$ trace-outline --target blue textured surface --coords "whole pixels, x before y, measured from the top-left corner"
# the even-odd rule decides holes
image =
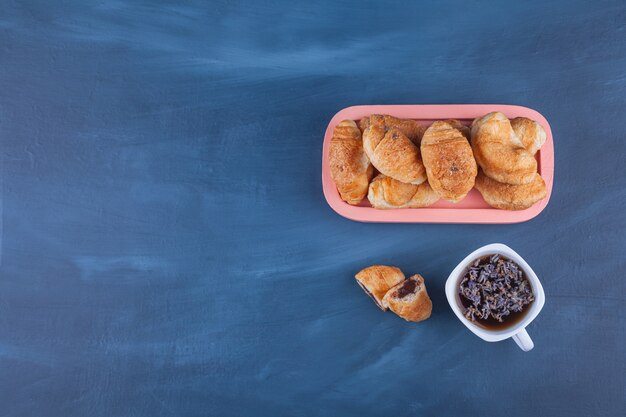
[[[405,415],[612,416],[625,415],[625,377],[626,129],[626,8],[623,2],[433,2],[410,6],[386,2],[245,2],[0,1],[0,136],[2,147],[2,228],[0,280],[0,416],[328,416]],[[548,208],[533,221],[516,225],[385,225],[356,223],[339,217],[326,205],[320,186],[321,137],[332,114],[347,105],[375,103],[503,103],[529,106],[542,112],[552,124],[556,154],[555,188]],[[528,329],[537,347],[525,354],[510,341],[490,345],[476,338],[451,314],[442,287],[453,266],[475,247],[496,241],[510,245],[529,261],[543,281],[548,300],[542,313]],[[392,264],[425,276],[434,305],[433,318],[417,326],[379,311],[354,283],[353,273],[372,263]]]

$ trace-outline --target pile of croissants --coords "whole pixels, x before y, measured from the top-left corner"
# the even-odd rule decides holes
[[[546,133],[540,124],[530,119],[521,117],[510,120],[501,112],[492,112],[474,120],[469,128],[456,119],[436,121],[426,128],[416,120],[402,119],[387,115],[371,115],[360,120],[358,126],[353,120],[343,120],[334,129],[329,149],[330,173],[342,199],[349,204],[358,205],[366,196],[373,207],[379,209],[415,208],[430,206],[440,199],[458,203],[475,186],[490,206],[507,210],[524,210],[546,197],[546,184],[537,171],[536,153],[546,141]],[[379,172],[374,178],[374,169]]]

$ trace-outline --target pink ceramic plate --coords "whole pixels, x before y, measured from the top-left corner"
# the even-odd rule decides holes
[[[322,174],[323,192],[328,203],[338,214],[353,220],[367,222],[429,223],[515,223],[530,220],[539,214],[547,205],[552,191],[554,167],[554,153],[552,133],[548,122],[539,112],[526,107],[510,105],[482,104],[467,104],[465,105],[369,105],[348,107],[338,112],[331,120],[326,130],[323,147]],[[441,200],[429,208],[380,210],[372,208],[366,198],[359,206],[352,206],[342,201],[330,176],[328,155],[330,140],[335,126],[344,119],[359,120],[363,117],[373,114],[387,114],[402,118],[417,119],[426,126],[436,120],[454,118],[468,124],[475,118],[494,111],[500,111],[510,118],[525,117],[535,120],[543,126],[547,134],[547,141],[537,154],[539,172],[547,184],[547,197],[528,209],[520,211],[509,211],[492,208],[485,202],[479,192],[474,188],[461,202],[453,203]]]

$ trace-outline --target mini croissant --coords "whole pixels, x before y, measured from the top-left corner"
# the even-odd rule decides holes
[[[495,208],[507,210],[523,210],[530,207],[547,196],[547,192],[546,185],[542,177],[537,173],[534,174],[531,183],[516,185],[502,183],[487,177],[482,171],[478,173],[475,186],[489,205]]]
[[[354,121],[350,120],[344,120],[336,126],[333,132],[333,136],[330,142],[329,157],[330,173],[342,199],[348,203],[354,205],[358,204],[366,196],[368,189],[368,185],[373,175],[373,168],[368,158],[363,149],[362,142],[361,133]]]
[[[467,128],[454,119],[447,121],[436,121],[426,130],[421,143],[421,152],[430,185],[439,196],[447,200],[454,202],[462,200],[473,187],[477,171],[477,167],[470,144],[463,132],[467,133]]]
[[[426,207],[431,205],[439,200],[439,196],[432,189],[427,181],[419,185],[403,183],[379,173],[370,184],[368,194],[368,199],[373,207],[379,209],[413,208]]]
[[[529,183],[534,180],[537,169],[537,163],[533,155],[527,151],[513,129],[510,122],[505,115],[499,112],[493,112],[473,121],[471,131],[471,144],[474,156],[478,164],[487,176],[499,182],[516,185]]]
[[[363,147],[370,160],[376,169],[383,174],[402,182],[414,184],[420,184],[427,180],[426,171],[422,161],[419,148],[404,134],[397,128],[387,129],[378,125],[370,125],[363,134]]]

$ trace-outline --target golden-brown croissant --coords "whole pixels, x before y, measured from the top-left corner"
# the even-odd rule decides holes
[[[395,128],[399,130],[413,142],[419,146],[420,141],[424,133],[425,129],[418,121],[409,119],[402,119],[387,115],[371,115],[360,120],[359,127],[363,133],[370,125],[378,125],[388,130],[392,128]]]
[[[459,128],[465,128],[466,133],[468,129],[456,120],[435,121],[426,131],[421,141],[421,153],[430,186],[440,197],[453,202],[462,200],[473,187],[475,178],[477,174],[477,167],[470,144]]]
[[[475,159],[486,175],[502,183],[515,184],[526,184],[534,180],[537,170],[537,163],[533,155],[527,151],[513,130],[510,122],[505,115],[499,112],[493,112],[473,121],[471,131],[471,145]]]
[[[378,174],[370,184],[368,194],[368,199],[373,207],[379,209],[414,208],[430,206],[438,200],[439,196],[432,189],[427,181],[419,185],[403,183],[392,178],[388,177],[383,174]]]
[[[420,184],[426,180],[426,171],[422,161],[419,149],[410,139],[399,130],[395,128],[387,130],[383,127],[376,125],[370,125],[363,134],[363,146],[366,153],[374,167],[380,172],[399,181],[415,184]]]
[[[546,184],[539,174],[535,173],[531,182],[527,184],[515,185],[501,183],[488,177],[481,171],[477,175],[475,186],[482,195],[485,201],[491,206],[499,209],[512,210],[523,210],[530,207],[547,196]]]
[[[408,321],[419,322],[429,318],[432,311],[432,302],[428,295],[423,277],[417,273],[403,282],[398,284],[386,293],[383,299],[383,306],[390,309],[399,316]]]
[[[544,144],[547,136],[545,131],[539,123],[530,119],[522,117],[511,119],[511,126],[527,151],[534,155]]]
[[[374,265],[366,268],[357,273],[355,277],[359,285],[382,310],[386,311],[387,307],[383,306],[382,300],[386,293],[393,287],[405,280],[405,276],[399,268],[390,266]]]
[[[373,168],[367,156],[364,151],[361,133],[354,121],[350,120],[344,120],[335,127],[330,143],[329,156],[330,174],[339,192],[342,199],[348,203],[354,205],[358,204],[367,194],[369,182],[373,175]]]

